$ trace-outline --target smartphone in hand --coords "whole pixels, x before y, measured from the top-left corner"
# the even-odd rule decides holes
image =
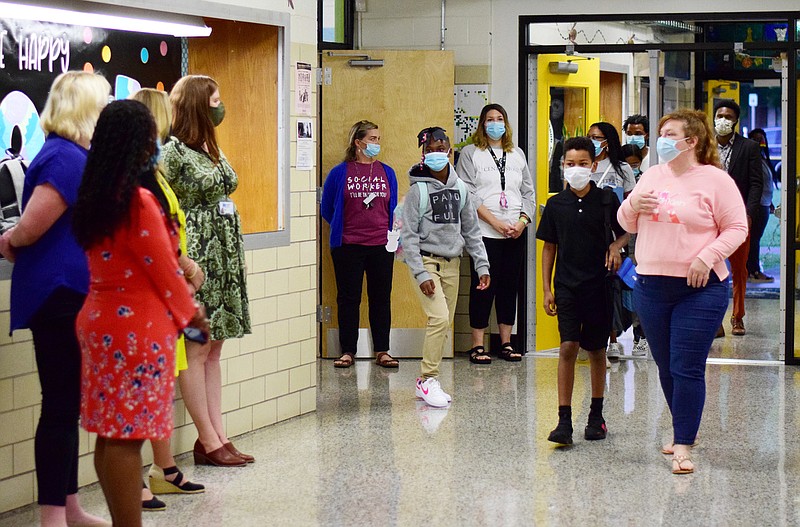
[[[184,328],[183,333],[186,339],[195,342],[202,344],[206,344],[208,340],[205,334],[198,328],[189,326],[189,327]]]

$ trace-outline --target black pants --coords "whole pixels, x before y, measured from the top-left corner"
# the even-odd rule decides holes
[[[752,222],[750,234],[750,246],[747,263],[747,269],[749,274],[754,274],[760,271],[760,264],[759,260],[760,252],[760,242],[768,222],[770,214],[769,210],[769,206],[760,206],[757,213],[751,218]]]
[[[394,254],[387,251],[383,246],[343,245],[331,250],[337,286],[337,297],[340,346],[343,354],[356,354],[357,346],[363,278],[366,273],[370,328],[375,352],[389,352],[389,335],[391,324],[391,296],[393,273]]]
[[[475,329],[483,329],[488,327],[491,309],[494,302],[498,324],[513,325],[516,320],[516,312],[520,273],[523,265],[523,254],[526,241],[526,230],[518,239],[511,238],[505,239],[483,238],[490,266],[491,279],[489,288],[485,290],[476,290],[479,278],[474,268],[474,260],[471,259],[471,281],[469,303],[470,326]]]
[[[78,452],[79,448],[78,425],[80,408],[81,354],[75,331],[75,321],[85,299],[85,295],[61,286],[48,298],[30,322],[42,395],[41,412],[35,436],[35,460],[38,489],[38,504],[64,506],[67,495],[76,493],[78,489]]]

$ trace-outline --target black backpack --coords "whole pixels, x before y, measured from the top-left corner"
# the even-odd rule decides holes
[[[18,223],[21,215],[21,209],[22,195],[25,176],[29,162],[11,149],[7,149],[5,158],[0,159],[0,233],[4,232]]]

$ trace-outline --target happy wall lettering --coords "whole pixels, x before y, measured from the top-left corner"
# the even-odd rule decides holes
[[[49,72],[54,72],[54,67],[58,67],[62,73],[68,71],[70,60],[70,39],[66,36],[55,36],[47,34],[30,33],[24,36],[21,32],[18,42],[18,66],[20,71],[42,71],[44,67]],[[5,44],[8,37],[8,30],[0,30],[0,50],[11,49]],[[0,54],[0,69],[6,69],[5,54]]]

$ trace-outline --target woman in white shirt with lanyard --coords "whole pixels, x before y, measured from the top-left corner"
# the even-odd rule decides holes
[[[520,361],[522,355],[511,346],[511,332],[516,319],[516,304],[525,244],[524,232],[534,213],[534,190],[532,178],[524,152],[514,146],[506,110],[498,104],[489,104],[482,109],[477,129],[472,137],[472,143],[462,150],[456,170],[460,178],[466,183],[472,194],[480,221],[480,226],[493,277],[490,287],[484,290],[477,289],[478,277],[473,270],[470,291],[469,311],[473,347],[469,350],[471,363],[490,364],[491,358],[484,348],[484,338],[493,302],[495,307],[502,346],[497,355],[508,361]]]

